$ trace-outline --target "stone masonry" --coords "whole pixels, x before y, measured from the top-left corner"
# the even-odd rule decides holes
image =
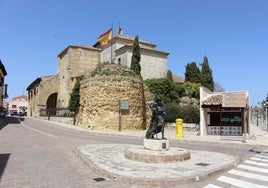
[[[28,110],[29,116],[40,118],[43,112],[50,112],[56,109],[68,109],[69,103],[70,95],[78,77],[83,76],[88,78],[81,83],[81,99],[80,97],[81,106],[75,120],[76,124],[83,127],[95,129],[117,129],[119,124],[119,100],[128,101],[129,105],[129,111],[122,111],[121,122],[121,129],[145,129],[150,124],[151,111],[149,107],[146,103],[153,100],[153,96],[143,84],[141,79],[137,77],[113,74],[114,75],[98,75],[94,77],[89,77],[100,62],[108,62],[126,67],[130,67],[132,46],[134,41],[133,37],[126,36],[119,32],[107,46],[101,46],[98,42],[92,46],[77,46],[71,45],[65,48],[58,56],[58,72],[54,75],[39,77],[30,84],[27,88],[29,97]],[[140,40],[141,54],[141,75],[143,79],[158,78],[166,77],[167,67],[167,57],[169,53],[164,52],[156,49],[156,45]]]
[[[139,77],[116,75],[97,75],[84,80],[81,82],[80,93],[80,108],[79,113],[77,117],[76,124],[83,127],[87,128],[96,129],[119,129],[119,100],[128,101],[129,105],[129,111],[122,111],[121,122],[121,130],[140,129],[144,129],[148,126],[150,119],[150,109],[144,105],[149,102],[153,100],[153,97],[147,89],[145,89],[145,100],[143,100],[143,83]],[[108,64],[110,68],[116,65]]]

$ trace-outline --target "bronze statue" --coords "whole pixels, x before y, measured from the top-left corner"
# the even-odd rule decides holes
[[[161,132],[162,134],[162,139],[166,139],[164,136],[164,125],[165,127],[164,116],[165,112],[162,101],[161,99],[157,99],[149,105],[152,111],[152,117],[151,122],[149,128],[146,133],[146,139],[155,139],[154,135],[155,137],[155,134],[157,139],[157,133]]]

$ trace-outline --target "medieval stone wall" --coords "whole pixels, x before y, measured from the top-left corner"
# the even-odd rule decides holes
[[[103,76],[97,75],[81,82],[80,93],[81,97],[79,113],[76,120],[76,124],[82,127],[93,129],[119,129],[119,100],[128,101],[129,105],[129,111],[123,111],[121,118],[121,130],[145,129],[149,125],[151,116],[151,112],[147,105],[146,109],[144,102],[153,100],[152,94],[145,88],[145,95],[146,99],[143,102],[143,96],[142,92],[143,88],[142,82],[139,78],[135,77],[122,76],[118,75],[105,75]],[[143,124],[145,117],[147,125]],[[146,111],[144,116],[144,108],[145,107]]]
[[[40,109],[46,109],[46,103],[48,98],[51,94],[59,92],[58,91],[59,86],[58,83],[58,76],[56,75],[52,75],[54,76],[48,76],[42,77],[42,78],[39,84],[34,85],[28,92],[30,99],[28,102],[28,111],[27,113],[31,116],[35,117],[39,117],[40,115]]]
[[[69,104],[70,93],[71,93],[76,80],[75,78],[82,75],[87,75],[91,73],[96,67],[97,65],[100,61],[100,51],[101,50],[90,47],[76,46],[70,46],[62,52],[58,57],[58,61],[59,63],[58,67],[59,71],[59,93],[58,97],[59,99],[58,103],[58,107],[65,108],[67,108]]]

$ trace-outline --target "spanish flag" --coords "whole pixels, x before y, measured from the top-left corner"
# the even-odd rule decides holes
[[[98,37],[97,41],[98,39],[98,41],[101,45],[105,45],[109,43],[108,42],[112,39],[112,29],[110,29]]]

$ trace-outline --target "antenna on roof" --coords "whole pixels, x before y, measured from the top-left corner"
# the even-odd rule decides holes
[[[123,33],[122,29],[120,25],[120,21],[118,24],[117,35],[122,35]]]

